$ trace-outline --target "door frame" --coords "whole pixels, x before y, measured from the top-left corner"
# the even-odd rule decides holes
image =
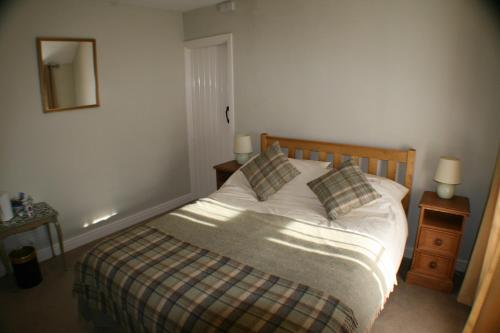
[[[186,106],[186,114],[188,138],[189,162],[190,174],[191,192],[195,195],[196,199],[199,198],[199,188],[195,182],[194,169],[194,151],[193,146],[194,140],[193,117],[193,107],[191,83],[191,50],[194,49],[214,46],[226,44],[227,52],[227,84],[228,104],[230,108],[229,114],[231,118],[230,127],[234,136],[235,131],[234,79],[233,62],[233,38],[232,33],[227,33],[208,37],[190,40],[184,42],[185,76]]]

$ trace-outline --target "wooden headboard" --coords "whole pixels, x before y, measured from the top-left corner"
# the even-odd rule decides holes
[[[408,214],[413,178],[414,164],[416,153],[415,149],[401,150],[339,144],[326,142],[297,139],[273,136],[263,133],[261,136],[261,151],[266,150],[269,145],[278,140],[281,147],[288,149],[288,157],[292,158],[296,158],[297,151],[302,151],[302,159],[309,160],[314,153],[320,161],[328,161],[328,155],[332,155],[332,161],[337,169],[342,162],[344,156],[349,156],[359,164],[362,159],[367,159],[367,172],[376,175],[388,178],[397,181],[402,178],[401,183],[409,189],[408,193],[402,201],[402,204],[407,214]],[[404,175],[400,175],[401,168],[401,164],[406,164]],[[382,168],[382,164],[378,161],[386,161],[386,167]],[[381,169],[385,169],[385,174],[381,174],[383,170]]]

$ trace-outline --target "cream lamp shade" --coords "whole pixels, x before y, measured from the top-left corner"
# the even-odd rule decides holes
[[[461,171],[460,162],[457,158],[444,156],[440,158],[436,172],[434,178],[435,181],[438,182],[437,191],[437,195],[441,198],[445,199],[449,199],[453,198],[455,185],[460,184],[461,180]]]
[[[238,135],[235,137],[234,152],[235,153],[244,153],[249,154],[247,153],[252,153],[253,149],[252,151],[251,136]]]
[[[252,148],[251,137],[246,135],[238,135],[235,137],[234,144],[234,151],[236,159],[239,164],[244,164],[249,158],[251,153],[253,152]]]

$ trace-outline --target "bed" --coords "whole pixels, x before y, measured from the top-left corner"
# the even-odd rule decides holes
[[[79,299],[80,310],[84,317],[99,325],[116,325],[130,332],[345,332],[365,332],[369,330],[397,281],[396,274],[403,255],[408,231],[406,218],[412,183],[415,151],[365,147],[279,137],[261,134],[261,152],[277,140],[301,174],[265,202],[258,201],[242,173],[238,170],[216,193],[141,225],[104,239],[87,252],[78,262],[74,292]],[[345,158],[351,158],[365,170],[370,184],[381,194],[380,198],[334,221],[329,219],[319,201],[307,187],[306,182],[324,173],[330,162],[337,168]]]

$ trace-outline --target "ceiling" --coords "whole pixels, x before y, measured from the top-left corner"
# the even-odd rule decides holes
[[[182,12],[187,11],[198,8],[214,5],[224,0],[100,0],[116,4],[134,5],[143,7],[163,9],[167,10],[182,11]]]

